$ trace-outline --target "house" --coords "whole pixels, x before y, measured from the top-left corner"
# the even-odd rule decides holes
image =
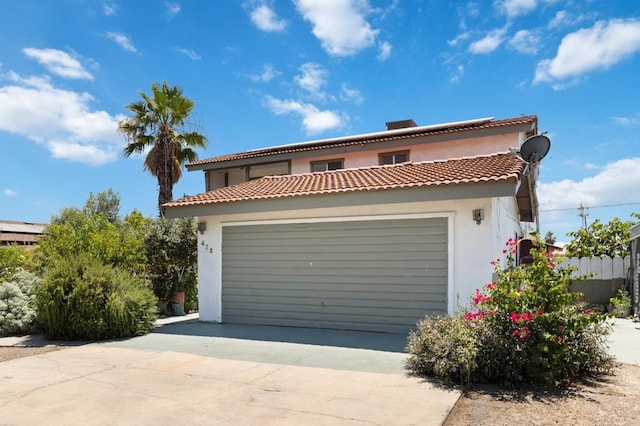
[[[536,168],[531,169],[516,153],[524,140],[538,132],[536,115],[505,119],[487,118],[419,127],[411,120],[387,123],[386,131],[270,147],[196,161],[187,165],[189,171],[204,171],[206,191],[196,196],[188,196],[164,205],[166,217],[198,217],[198,260],[200,321],[333,328],[406,333],[424,315],[451,314],[479,287],[491,281],[493,271],[490,261],[501,256],[507,239],[522,236],[521,222],[535,222],[537,203],[535,195]]]
[[[11,245],[28,246],[33,245],[37,243],[37,239],[42,233],[47,224],[35,223],[1,220],[0,221],[0,246],[7,246]]]

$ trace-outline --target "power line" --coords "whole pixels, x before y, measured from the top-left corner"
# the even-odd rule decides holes
[[[612,204],[606,205],[590,206],[588,207],[589,209],[598,208],[619,207],[623,206],[640,205],[640,202],[634,202],[630,203],[626,203]],[[580,207],[576,207],[572,208],[551,209],[545,210],[540,210],[541,213],[552,212],[564,211],[579,210],[582,208]],[[583,208],[587,208],[585,205]]]

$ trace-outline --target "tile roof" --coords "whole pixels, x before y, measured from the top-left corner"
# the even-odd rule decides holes
[[[489,155],[418,163],[409,162],[390,166],[380,166],[364,168],[339,170],[323,172],[276,176],[268,176],[236,185],[218,189],[194,196],[188,196],[163,205],[169,208],[257,200],[362,191],[372,191],[404,188],[448,185],[485,182],[494,182],[520,179],[525,169],[526,163],[509,152]]]
[[[341,147],[366,143],[373,143],[436,135],[464,132],[468,131],[504,127],[525,124],[537,124],[537,115],[530,115],[515,118],[495,120],[487,119],[473,120],[439,125],[416,127],[352,136],[308,142],[254,150],[231,154],[195,161],[187,164],[187,169],[203,165],[251,158],[264,157],[279,154],[288,154],[296,152],[312,151],[326,148]]]

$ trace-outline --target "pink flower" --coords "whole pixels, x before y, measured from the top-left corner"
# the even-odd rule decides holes
[[[486,285],[486,287],[488,290],[492,290],[496,285],[496,282],[492,282],[492,283]]]
[[[474,297],[473,301],[476,305],[483,302],[489,301],[492,300],[488,297],[487,297],[480,293],[479,289],[476,289],[476,294]]]

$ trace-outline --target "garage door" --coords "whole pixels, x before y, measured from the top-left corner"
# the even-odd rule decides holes
[[[277,325],[407,333],[425,314],[445,314],[447,309],[447,218],[442,218],[404,219],[231,226],[223,227],[222,256],[222,322],[229,323]]]

